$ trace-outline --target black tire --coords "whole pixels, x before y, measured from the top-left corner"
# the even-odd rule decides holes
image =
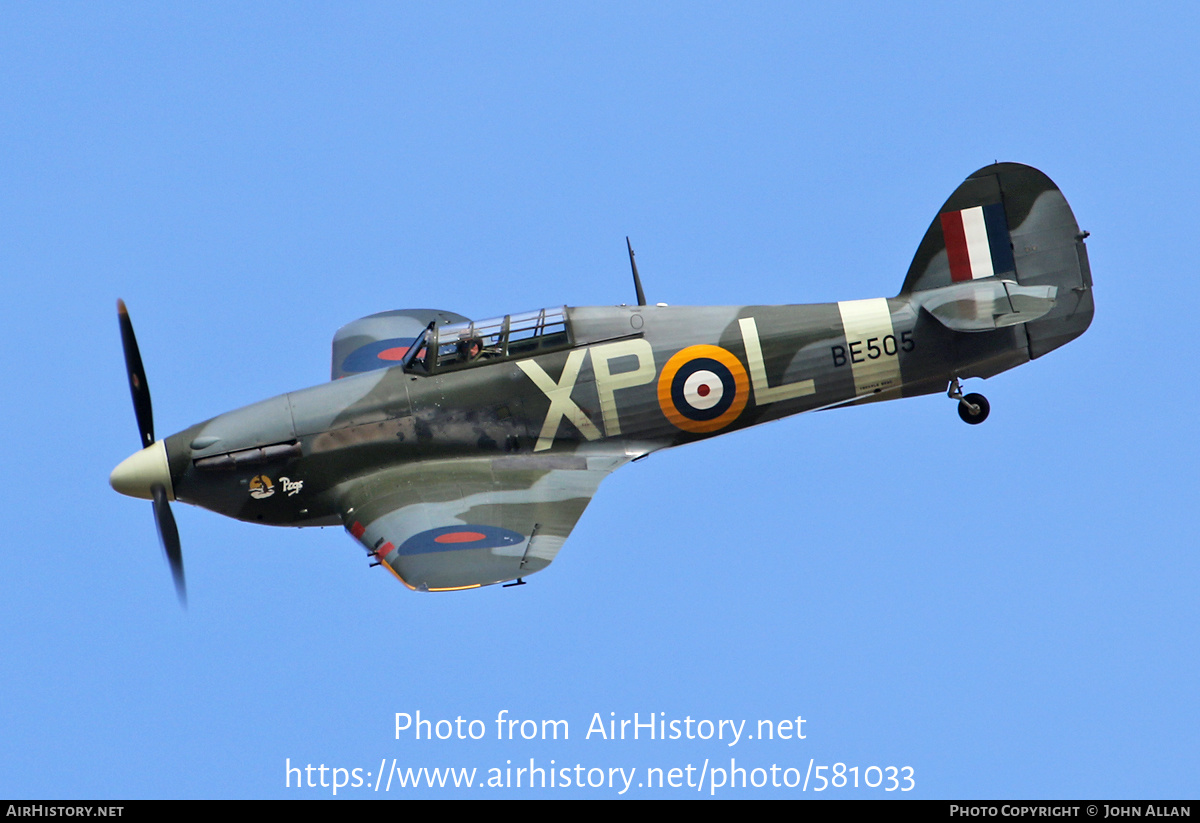
[[[990,412],[990,404],[982,394],[973,393],[965,396],[958,404],[958,414],[963,421],[972,425],[980,424],[986,420]],[[968,404],[977,407],[978,412],[972,413]]]

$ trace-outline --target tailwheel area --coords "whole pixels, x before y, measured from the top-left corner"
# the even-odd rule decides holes
[[[986,420],[990,412],[990,405],[987,399],[982,394],[974,393],[963,396],[958,376],[952,378],[948,392],[949,397],[958,401],[958,414],[963,421],[972,425],[980,424]]]
[[[990,404],[983,395],[976,393],[966,395],[960,400],[958,406],[958,414],[963,421],[973,425],[981,423],[988,417],[990,410]]]

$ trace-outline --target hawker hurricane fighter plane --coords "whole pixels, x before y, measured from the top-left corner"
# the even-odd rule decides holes
[[[966,423],[982,423],[990,407],[980,394],[961,394],[961,379],[988,377],[1046,354],[1085,332],[1093,315],[1092,282],[1082,233],[1063,194],[1043,173],[1026,166],[1002,162],[977,171],[953,192],[922,239],[898,296],[811,305],[684,307],[646,305],[634,266],[639,305],[579,308],[561,306],[477,321],[436,309],[401,310],[372,315],[343,326],[333,338],[331,382],[248,405],[155,441],[146,378],[124,303],[118,306],[127,366],[143,448],[116,467],[109,482],[122,494],[150,499],[180,597],[184,596],[180,542],[168,501],[181,500],[240,520],[278,526],[343,526],[371,558],[412,590],[447,591],[521,580],[551,564],[604,478],[631,459],[798,413],[948,391]]]

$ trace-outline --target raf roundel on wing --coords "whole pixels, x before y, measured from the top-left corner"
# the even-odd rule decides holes
[[[398,365],[414,341],[414,338],[390,338],[369,343],[351,352],[342,363],[342,371],[349,373],[363,372]]]
[[[504,528],[482,525],[467,525],[461,526],[441,527],[421,532],[405,540],[398,548],[400,555],[412,555],[468,549],[488,549],[516,545],[526,540],[523,535]]]

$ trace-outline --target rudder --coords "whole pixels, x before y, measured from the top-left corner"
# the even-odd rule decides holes
[[[1053,181],[1037,169],[1017,163],[999,163],[982,168],[967,178],[947,199],[919,245],[901,291],[900,297],[980,280],[1014,281],[1022,287],[1052,287],[1057,291],[1053,308],[1038,318],[1024,324],[1030,357],[1037,358],[1082,334],[1090,324],[1094,310],[1091,276],[1084,239],[1067,201]]]

